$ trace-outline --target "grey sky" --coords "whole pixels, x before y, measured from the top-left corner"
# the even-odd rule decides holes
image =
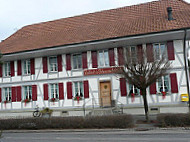
[[[136,4],[148,2],[153,1],[151,0],[99,0],[0,0],[0,22],[1,20],[0,27],[0,41],[5,39],[22,27],[26,25],[53,20],[83,14],[104,10],[111,9],[119,7],[127,6]],[[190,2],[190,0],[185,1]]]

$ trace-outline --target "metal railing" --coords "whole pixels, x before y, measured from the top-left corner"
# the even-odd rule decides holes
[[[93,98],[89,99],[86,103],[85,101],[82,107],[83,107],[84,116],[86,116],[86,110],[87,106],[89,107],[87,108],[92,108],[92,112],[93,110],[94,112],[95,108],[101,109],[100,108],[104,109],[103,104],[102,97],[101,99],[99,98]],[[120,110],[116,112],[120,112],[121,114],[125,113],[123,112],[124,106],[124,104],[119,101],[117,101],[113,103],[112,103],[110,107],[111,109],[112,107],[112,111],[114,114],[114,108],[115,110],[119,109]],[[92,105],[87,105],[90,101],[92,104]],[[113,100],[111,101],[115,101],[116,100]]]

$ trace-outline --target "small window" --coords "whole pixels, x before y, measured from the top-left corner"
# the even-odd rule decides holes
[[[102,50],[101,52],[100,50],[98,56],[99,54],[98,59],[99,63],[98,61],[99,64],[99,67],[105,67],[109,66],[109,59],[108,50]]]
[[[50,84],[50,99],[58,99],[59,94],[58,89],[58,84]]]
[[[8,88],[4,88],[4,90],[3,95],[4,93],[3,98],[4,103],[6,101],[7,102],[11,101],[12,91],[11,93],[11,88],[9,86]]]
[[[169,90],[169,77],[168,76],[164,76],[158,79],[158,91],[161,92],[168,92]]]
[[[81,69],[82,67],[82,55],[80,54],[74,54],[72,57],[73,64],[71,65],[73,65],[73,69]]]
[[[10,66],[10,62],[5,62],[4,65],[4,76],[7,77],[11,75]]]
[[[22,87],[24,88],[23,100],[31,100],[32,98],[32,86],[26,86]]]
[[[136,86],[129,84],[129,96],[132,96],[134,93],[135,96],[140,95],[140,88],[139,90]]]
[[[74,97],[83,97],[84,92],[83,89],[84,91],[83,86],[83,82],[74,82]]]
[[[166,56],[167,54],[166,55],[167,52],[165,44],[163,44],[157,43],[159,44],[153,44],[154,54],[154,59],[156,60],[160,60],[162,56],[168,57]]]
[[[31,72],[31,66],[30,68],[31,64],[30,66],[30,60],[24,60],[23,63],[23,74],[26,75],[30,74]]]
[[[57,62],[57,57],[55,56],[53,57],[49,57],[49,70],[50,72],[54,72],[58,70],[57,65],[58,67]]]

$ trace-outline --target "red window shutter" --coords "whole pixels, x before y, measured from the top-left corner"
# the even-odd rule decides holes
[[[58,72],[61,72],[62,70],[62,55],[58,55],[57,58],[58,68]]]
[[[97,56],[97,51],[93,51],[91,52],[92,60],[92,68],[97,68],[98,67]]]
[[[146,44],[146,50],[147,62],[154,62],[154,56],[153,49],[153,45],[151,43],[147,43],[149,44]]]
[[[156,94],[157,90],[156,92],[156,83],[154,83],[150,85],[150,94]]]
[[[114,52],[114,48],[110,48],[112,49],[109,49],[109,62],[110,66],[115,66],[115,59]]]
[[[143,60],[143,50],[142,45],[137,45],[137,50],[138,54],[136,55],[139,57],[137,57],[140,64]]]
[[[11,61],[10,64],[11,72],[11,76],[15,76],[14,63],[14,61]]]
[[[72,82],[67,82],[67,99],[72,99]]]
[[[71,70],[71,56],[72,55],[68,54],[66,56],[66,68],[67,72],[69,70]]]
[[[174,48],[173,41],[167,41],[167,48],[168,56],[168,60],[175,60]]]
[[[88,68],[87,61],[87,52],[83,52],[82,55],[82,61],[83,69],[84,69]]]
[[[18,60],[17,63],[17,74],[18,76],[22,75],[22,71],[21,60]]]
[[[2,64],[0,64],[0,77],[2,77]]]
[[[178,93],[178,85],[176,73],[171,73],[170,75],[171,89],[171,93]]]
[[[22,100],[21,95],[21,86],[17,86],[16,88],[16,92],[17,96],[16,94],[17,98],[17,101],[20,102]]]
[[[35,59],[33,57],[31,60],[30,58],[31,67],[30,65],[31,70],[31,74],[34,75],[35,73]]]
[[[88,80],[87,80],[83,82],[84,88],[84,98],[89,98],[89,85]]]
[[[59,83],[59,99],[62,100],[64,99],[64,92],[63,83]]]
[[[43,59],[43,73],[47,73],[48,71],[47,61],[47,57],[43,57],[42,61]]]
[[[49,99],[48,94],[48,84],[43,84],[44,96],[44,100],[48,100]]]
[[[2,100],[2,96],[1,87],[0,90],[0,103]]]
[[[118,65],[120,66],[124,65],[124,60],[123,49],[124,48],[120,47],[118,49]]]
[[[12,102],[16,102],[16,87],[12,87],[11,89],[12,95]]]
[[[32,85],[32,99],[33,101],[37,101],[37,85]]]
[[[126,83],[126,79],[124,78],[120,78],[120,86],[121,96],[127,96],[127,92]]]

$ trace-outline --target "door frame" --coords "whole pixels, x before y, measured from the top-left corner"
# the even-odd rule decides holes
[[[99,103],[100,107],[104,107],[102,102],[101,99],[101,83],[105,83],[109,82],[110,84],[110,106],[108,107],[112,107],[111,106],[112,101],[111,103],[112,99],[112,84],[111,80],[99,80],[98,85],[99,83],[99,92],[98,90],[99,96]]]

